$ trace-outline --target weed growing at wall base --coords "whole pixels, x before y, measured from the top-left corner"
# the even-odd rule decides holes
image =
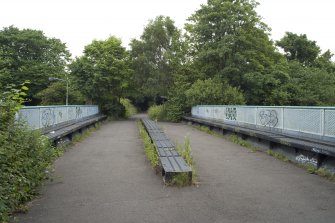
[[[269,149],[269,150],[266,151],[267,154],[276,158],[285,162],[288,162],[289,161],[288,157],[287,157],[283,154],[282,153],[274,152],[274,151]]]
[[[255,147],[248,142],[248,141],[243,139],[240,137],[236,135],[231,135],[227,137],[226,137],[223,135],[211,130],[206,126],[202,126],[203,125],[199,126],[191,126],[203,132],[205,132],[211,135],[223,138],[230,141],[235,143],[248,149],[253,152],[257,151],[257,147]]]
[[[90,136],[93,132],[97,130],[101,127],[101,123],[96,123],[94,126],[90,127],[87,129],[82,131],[82,133],[75,134],[72,138],[71,143],[73,145],[81,141]]]
[[[310,164],[300,164],[297,166],[299,166],[307,171],[308,173],[317,175],[325,178],[333,182],[335,182],[335,174],[330,172],[330,171],[324,168],[318,168],[314,165]]]

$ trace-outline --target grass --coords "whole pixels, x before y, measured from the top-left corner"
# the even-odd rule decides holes
[[[183,157],[185,161],[192,169],[192,181],[190,182],[188,173],[180,173],[173,176],[171,181],[167,183],[167,185],[172,186],[176,186],[181,187],[196,183],[197,175],[192,155],[189,137],[185,137],[185,141],[183,146],[179,145],[177,145],[176,149],[179,154]],[[156,173],[159,171],[160,167],[160,163],[158,154],[156,149],[142,123],[138,121],[138,126],[139,132],[144,144],[144,148],[146,156],[150,163],[153,168],[155,169]]]
[[[71,143],[71,145],[74,145],[83,140],[87,138],[95,131],[99,129],[100,129],[101,125],[101,123],[97,123],[93,126],[95,127],[91,127],[83,131],[82,132],[82,133],[75,134],[72,138]]]
[[[255,147],[249,142],[236,135],[231,135],[225,138],[228,139],[228,140],[237,144],[246,148],[247,148],[253,152],[257,151],[257,148]]]
[[[125,118],[129,118],[137,113],[137,111],[136,107],[132,104],[130,100],[125,98],[122,98],[121,97],[120,102],[125,108],[126,112],[125,116],[127,117]]]
[[[287,158],[284,154],[281,153],[275,152],[274,151],[269,149],[269,150],[266,151],[267,154],[276,158],[285,162],[289,162],[288,156]]]
[[[330,171],[324,168],[318,168],[314,165],[310,164],[299,164],[298,166],[306,170],[308,173],[318,175],[318,176],[323,177],[329,180],[330,181],[335,182],[335,174],[330,172]]]
[[[158,121],[162,121],[166,120],[167,113],[166,106],[167,105],[152,105],[148,110],[148,115],[150,119]]]
[[[193,176],[192,178],[192,182],[189,181],[189,177],[188,173],[179,173],[175,175],[174,175],[171,181],[171,182],[168,183],[169,186],[172,186],[183,187],[191,185],[193,182]],[[192,177],[193,175],[193,170],[192,172]]]
[[[255,147],[249,142],[236,135],[225,136],[214,131],[209,129],[207,126],[195,126],[195,128],[201,131],[217,137],[223,138],[227,140],[237,144],[246,148],[253,152],[257,151],[258,150],[257,147]]]
[[[320,168],[314,173],[317,174],[319,176],[324,177],[331,181],[335,182],[335,174],[330,172],[330,171],[324,168]]]
[[[143,141],[145,154],[151,165],[155,170],[157,173],[160,164],[158,154],[155,147],[151,141],[150,137],[146,131],[142,123],[139,120],[138,125],[138,127],[140,135]]]
[[[185,139],[184,144],[183,146],[178,144],[177,144],[176,148],[177,152],[181,155],[187,164],[191,167],[192,171],[192,180],[190,183],[188,173],[181,173],[174,176],[171,182],[171,185],[180,186],[186,186],[192,184],[196,184],[197,180],[197,174],[194,161],[193,162],[192,150],[191,148],[189,136],[186,136]]]

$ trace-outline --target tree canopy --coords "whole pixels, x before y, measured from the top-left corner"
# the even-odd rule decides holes
[[[61,77],[65,75],[65,67],[69,60],[70,54],[65,45],[59,39],[46,37],[42,31],[27,29],[21,30],[15,27],[11,26],[0,31],[0,85],[15,84],[20,84],[27,80],[31,82],[28,93],[32,96],[44,89],[48,86],[48,77]]]
[[[137,89],[136,94],[142,95],[144,97],[154,98],[157,96],[167,96],[169,89],[173,84],[173,75],[176,71],[177,67],[181,65],[183,58],[182,51],[183,46],[181,40],[181,31],[176,28],[173,21],[170,17],[158,16],[145,27],[140,39],[133,39],[130,45],[131,48],[130,52],[132,60],[132,65],[134,72],[134,76],[135,85]]]
[[[276,45],[280,47],[284,50],[286,58],[289,60],[296,60],[305,65],[310,66],[314,64],[318,56],[321,51],[319,45],[318,47],[315,41],[308,40],[307,36],[305,34],[299,35],[290,32],[286,32],[285,36],[280,40],[276,42]]]
[[[73,101],[81,101],[81,94],[87,103],[98,103],[106,114],[124,114],[119,98],[129,98],[143,109],[150,105],[164,103],[165,114],[169,120],[177,120],[191,110],[191,106],[199,103],[206,104],[290,105],[318,105],[335,106],[335,64],[332,60],[333,54],[330,50],[323,52],[315,41],[308,39],[306,35],[287,32],[284,37],[274,43],[270,38],[270,29],[256,12],[258,4],[256,0],[209,0],[189,17],[184,29],[178,29],[173,20],[167,16],[158,16],[146,24],[140,37],[131,41],[129,50],[122,46],[121,40],[113,36],[103,40],[95,40],[85,47],[84,54],[69,64],[70,55],[64,43],[57,39],[44,36],[43,32],[29,29],[21,30],[11,26],[0,31],[0,88],[4,88],[7,84],[19,84],[29,79],[31,83],[29,94],[36,98],[40,98],[42,103],[62,103],[64,96],[64,82],[50,84],[47,77],[55,77],[70,80],[70,95]]]
[[[90,44],[85,47],[84,55],[76,59],[70,66],[71,74],[74,78],[82,93],[92,102],[103,106],[120,104],[120,98],[124,96],[128,89],[132,72],[130,66],[129,56],[127,50],[120,44],[122,44],[121,40],[113,36],[105,40],[95,40]]]

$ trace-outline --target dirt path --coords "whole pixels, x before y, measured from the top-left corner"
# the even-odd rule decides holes
[[[90,137],[76,145],[68,151],[55,163],[55,181],[46,185],[43,189],[40,198],[34,201],[28,214],[18,216],[18,222],[27,223],[45,223],[132,222],[154,223],[165,222],[171,223],[176,222],[258,222],[334,222],[335,192],[335,185],[317,176],[311,175],[292,165],[280,161],[261,153],[250,153],[248,150],[219,138],[208,135],[185,125],[164,123],[160,125],[165,129],[167,134],[174,140],[182,142],[186,134],[190,135],[195,160],[197,164],[200,183],[198,187],[176,188],[164,186],[161,177],[154,174],[145,157],[135,120],[114,122],[104,125]]]

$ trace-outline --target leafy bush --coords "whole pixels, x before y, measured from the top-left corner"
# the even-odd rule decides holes
[[[154,120],[158,120],[163,121],[161,120],[166,120],[167,112],[166,105],[162,104],[164,105],[154,105],[149,108],[148,113],[149,117]]]
[[[45,89],[39,92],[36,96],[37,99],[41,100],[41,105],[64,105],[66,101],[66,85],[63,81],[59,81],[51,84]],[[85,103],[85,99],[83,95],[77,90],[70,87],[68,96],[69,104],[83,104]]]
[[[4,92],[0,96],[0,160],[0,222],[7,222],[10,214],[14,211],[23,203],[33,198],[46,175],[46,171],[56,154],[46,137],[42,136],[39,132],[30,130],[26,125],[15,120],[15,113],[21,108],[21,104],[23,100],[24,92],[28,88],[23,85],[18,91],[11,86]]]
[[[125,108],[125,117],[128,118],[136,114],[137,113],[137,109],[135,107],[131,102],[129,99],[122,98],[120,101],[120,102]]]
[[[191,88],[186,91],[186,95],[187,101],[190,106],[201,104],[245,104],[245,100],[243,95],[238,88],[233,87],[227,84],[228,83],[223,83],[219,80],[213,79],[207,79],[205,80],[197,80],[191,87]]]

